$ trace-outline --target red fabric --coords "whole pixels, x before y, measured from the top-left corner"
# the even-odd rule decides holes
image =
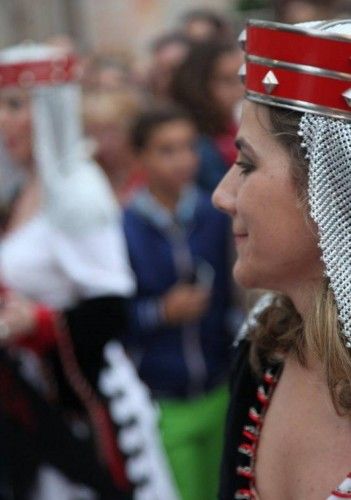
[[[13,63],[4,63],[0,64],[0,87],[15,86],[21,86],[25,88],[46,84],[51,85],[77,80],[78,75],[77,70],[77,58],[72,55],[64,55],[63,57],[47,60],[29,62]]]
[[[248,92],[253,92],[264,95],[268,99],[286,99],[335,109],[343,111],[350,112],[350,108],[347,103],[342,94],[350,88],[350,81],[320,75],[301,73],[288,69],[274,67],[264,64],[260,64],[253,62],[247,62],[246,88]],[[279,83],[268,95],[262,82],[269,70],[273,72]]]
[[[16,342],[17,345],[30,349],[40,356],[55,346],[57,341],[56,337],[57,327],[56,323],[57,319],[57,314],[53,311],[41,305],[37,305],[35,314],[36,316],[36,328],[29,334],[19,338]]]
[[[96,394],[94,390],[86,380],[79,366],[74,352],[74,348],[67,328],[65,328],[64,322],[61,322],[57,337],[58,343],[58,349],[64,372],[70,385],[88,413],[95,436],[98,449],[107,466],[110,473],[116,485],[124,491],[130,491],[131,485],[127,476],[125,460],[118,446],[114,429],[109,415],[104,405]]]
[[[117,444],[116,437],[116,433],[114,429],[108,412],[102,403],[97,403],[94,408],[93,412],[95,418],[93,423],[98,429],[97,438],[99,443],[99,447],[107,465],[109,471],[115,484],[124,491],[131,491],[131,484],[127,476],[125,460]]]
[[[228,168],[230,168],[236,160],[238,152],[234,142],[238,130],[236,125],[233,121],[228,127],[226,132],[215,137],[215,141],[216,145]]]
[[[247,54],[279,61],[289,62],[289,63],[312,66],[338,72],[351,73],[350,55],[351,51],[351,40],[345,38],[336,39],[335,34],[322,32],[318,35],[315,31],[311,37],[311,33],[301,33],[293,27],[289,26],[276,29],[268,26],[266,27],[252,25],[248,27],[246,50]]]
[[[332,492],[332,496],[333,495],[338,498],[347,499],[351,499],[351,493],[344,493],[336,490]]]
[[[145,169],[139,166],[132,169],[129,174],[126,180],[119,193],[119,200],[123,206],[127,204],[134,196],[135,192],[147,185],[147,173]]]
[[[0,395],[1,405],[6,414],[10,415],[20,426],[25,428],[30,433],[37,432],[37,421],[31,404],[28,399],[28,397],[8,365],[2,363],[0,377]]]

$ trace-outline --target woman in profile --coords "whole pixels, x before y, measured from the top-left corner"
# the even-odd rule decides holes
[[[351,20],[320,22],[295,26],[257,21],[249,22],[246,32],[246,100],[236,143],[239,150],[238,159],[214,193],[214,203],[232,217],[237,254],[233,277],[244,287],[273,290],[263,297],[252,312],[237,342],[232,383],[232,398],[227,421],[227,434],[222,466],[220,499],[313,500],[351,498],[351,274],[351,66]]]

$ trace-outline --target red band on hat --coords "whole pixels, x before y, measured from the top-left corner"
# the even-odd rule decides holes
[[[246,78],[247,86],[247,90],[259,93],[266,96],[294,100],[307,103],[305,104],[313,103],[313,105],[333,108],[348,112],[351,111],[342,95],[346,91],[351,87],[351,82],[344,81],[321,76],[295,72],[287,69],[275,68],[249,62],[247,65],[247,73]],[[264,78],[269,71],[273,72],[278,81],[277,85],[270,93],[266,93],[263,81]]]
[[[347,73],[351,75],[351,40],[331,39],[326,37],[327,32],[318,36],[315,31],[308,33],[281,28],[277,29],[272,27],[249,25],[246,49],[248,54],[280,61],[303,65],[312,66],[326,70]]]
[[[17,86],[28,88],[38,85],[54,85],[71,81],[77,80],[79,76],[78,73],[78,62],[76,57],[72,55],[38,62],[0,64],[0,87]]]
[[[240,74],[245,80],[248,99],[262,103],[284,107],[300,111],[306,111],[338,118],[351,119],[351,38],[326,31],[319,31],[315,29],[305,29],[279,23],[256,21],[250,21],[246,31],[246,69],[242,68]],[[240,41],[245,41],[245,37],[242,33]],[[337,23],[343,24],[342,20]]]

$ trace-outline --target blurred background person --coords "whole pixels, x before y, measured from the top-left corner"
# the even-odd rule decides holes
[[[126,340],[127,348],[135,362],[141,377],[149,386],[161,409],[161,430],[165,447],[183,500],[214,500],[216,494],[224,415],[227,402],[227,380],[231,345],[236,332],[230,320],[233,310],[233,303],[230,282],[229,227],[227,217],[213,209],[209,195],[194,184],[198,165],[196,148],[197,130],[190,116],[185,112],[169,104],[161,106],[153,106],[138,117],[132,129],[132,144],[147,173],[147,188],[139,192],[125,209],[124,226],[131,263],[137,279],[137,296],[132,300],[130,314],[131,334]],[[240,311],[236,308],[236,319],[240,319]]]
[[[338,12],[339,0],[274,0],[273,3],[275,10],[276,19],[281,22],[288,23],[292,23],[307,22],[315,20],[325,19],[326,20],[335,18]]]
[[[55,47],[31,44],[12,47],[0,52],[0,72],[2,76],[0,94],[0,132],[7,151],[27,172],[26,180],[14,201],[3,231],[0,249],[0,266],[2,290],[2,306],[0,312],[0,342],[10,356],[23,365],[27,383],[33,383],[34,392],[26,387],[26,404],[32,417],[27,433],[31,438],[21,450],[16,439],[8,440],[8,461],[10,484],[16,498],[28,500],[38,478],[33,499],[70,499],[78,494],[81,498],[128,499],[141,487],[151,489],[154,498],[165,498],[158,490],[158,474],[164,474],[163,483],[172,499],[176,497],[160,452],[155,463],[142,438],[142,427],[145,422],[148,432],[152,436],[151,407],[147,393],[134,373],[131,363],[119,347],[117,369],[111,375],[118,380],[120,372],[124,382],[119,389],[120,401],[114,401],[114,409],[123,407],[128,423],[108,414],[107,394],[101,392],[99,380],[105,364],[104,349],[110,340],[117,342],[122,333],[127,331],[127,301],[135,290],[135,280],[129,262],[119,206],[106,177],[96,163],[91,160],[85,143],[81,124],[80,89],[76,82],[75,57]],[[127,475],[134,466],[130,448],[119,449],[118,435],[122,432],[137,435],[138,459],[147,464],[139,474]],[[20,408],[9,405],[5,386],[2,380],[0,404],[6,413],[21,420]],[[48,420],[38,446],[28,447],[36,442],[40,424],[45,423],[45,413]],[[73,448],[87,454],[81,462],[69,452]],[[12,371],[5,355],[0,374]],[[70,482],[86,483],[94,492],[87,491]],[[52,377],[47,377],[41,366],[49,366]],[[13,385],[23,385],[14,374]],[[24,468],[17,463],[29,457]],[[55,434],[50,440],[50,424]]]
[[[127,61],[121,54],[110,52],[101,52],[99,53],[95,53],[86,58],[82,80],[83,87],[87,89],[95,89],[109,91],[114,91],[127,88],[132,82],[132,75],[130,66]]]
[[[158,37],[151,43],[151,56],[147,72],[146,81],[147,88],[154,98],[166,100],[170,98],[170,86],[175,72],[186,56],[190,47],[190,39],[185,35],[180,32],[169,32]]]
[[[81,481],[87,471],[85,460],[81,469],[68,458],[67,451],[74,445],[74,435],[61,422],[54,426],[55,420],[46,404],[50,399],[51,388],[42,369],[41,356],[60,343],[60,335],[79,352],[79,362],[85,366],[86,385],[96,386],[103,344],[110,329],[117,335],[126,327],[123,310],[125,299],[133,293],[134,279],[130,269],[122,235],[115,226],[115,207],[107,182],[94,164],[83,153],[79,113],[79,88],[74,82],[74,55],[68,58],[65,50],[43,45],[30,44],[13,47],[0,52],[0,71],[3,76],[0,91],[0,133],[8,154],[26,171],[26,181],[17,193],[3,228],[0,251],[0,265],[2,292],[2,304],[0,315],[2,333],[1,342],[12,347],[10,351],[23,365],[28,381],[35,385],[37,392],[30,401],[44,399],[40,406],[46,408],[49,422],[62,434],[62,447],[56,445],[50,454],[50,439],[44,439],[32,450],[9,447],[19,461],[28,455],[33,458],[25,463],[31,470],[32,477],[26,467],[18,467],[10,460],[8,466],[15,466],[10,473],[13,494],[19,498],[29,498],[31,488],[35,487],[36,474],[39,481],[36,498],[49,497],[53,483],[65,484],[69,496],[69,481]],[[60,377],[67,367],[66,361],[55,356],[50,364],[55,367],[60,360],[60,367],[57,380],[62,402],[62,422],[70,409],[72,423],[99,404],[99,397],[93,391],[90,398],[74,384],[68,391],[67,384],[59,383]],[[112,473],[110,481],[106,478],[106,486],[114,491],[112,478],[118,468],[118,453],[105,462],[103,468]],[[97,422],[88,418],[92,435],[75,444],[77,449],[88,447]],[[62,311],[73,337],[66,336],[67,330],[59,321],[55,311]],[[90,456],[94,458],[98,476],[99,464],[97,452],[90,449]],[[106,246],[103,253],[96,247],[95,238]],[[79,379],[81,373],[71,366],[71,376]],[[45,467],[49,465],[54,468],[48,474],[51,479],[46,481]],[[88,485],[95,486],[95,478],[85,477]],[[114,311],[111,316],[102,316],[102,310]],[[92,206],[90,196],[95,194],[99,198]],[[67,473],[67,481],[61,480],[60,473]],[[39,416],[35,428],[46,419]],[[65,464],[60,472],[53,472],[60,464]],[[42,428],[43,434],[48,438],[48,428]],[[73,441],[66,449],[63,444],[68,441]],[[38,62],[43,71],[37,74]],[[51,81],[50,75],[55,75],[58,80]],[[129,489],[124,482],[126,496]],[[87,192],[87,181],[92,185]],[[113,270],[116,278],[108,273]],[[19,342],[16,351],[13,344]],[[120,485],[116,485],[116,495]]]
[[[237,152],[233,142],[237,129],[237,109],[241,102],[243,94],[243,86],[238,75],[238,71],[243,61],[239,49],[231,42],[212,40],[194,46],[176,72],[171,87],[171,95],[175,103],[179,104],[190,113],[201,135],[198,141],[197,148],[200,158],[200,165],[197,177],[198,185],[211,192],[236,159]]]
[[[182,16],[180,21],[182,30],[189,39],[195,42],[202,42],[215,39],[220,40],[233,40],[233,31],[232,27],[224,15],[217,11],[209,8],[190,9]]]
[[[0,198],[4,195],[3,236],[1,251],[15,273],[11,277],[0,262],[4,288],[1,294],[3,307],[0,312],[0,373],[11,373],[11,384],[0,384],[0,401],[6,401],[7,415],[16,413],[16,419],[21,413],[11,400],[6,385],[13,390],[18,382],[23,391],[18,390],[16,400],[33,405],[40,428],[43,424],[42,432],[36,435],[21,448],[21,439],[29,435],[23,432],[23,426],[11,426],[11,438],[6,442],[12,444],[4,456],[10,456],[16,446],[19,453],[12,465],[22,461],[28,450],[32,450],[36,461],[38,457],[37,435],[41,437],[41,444],[49,443],[50,428],[56,444],[50,448],[59,458],[66,485],[59,480],[49,494],[43,490],[44,500],[53,500],[58,495],[61,500],[68,482],[73,489],[70,494],[90,496],[96,490],[103,500],[107,500],[112,490],[114,499],[117,489],[105,460],[100,461],[100,445],[96,446],[91,437],[98,436],[101,425],[91,425],[89,412],[79,400],[80,388],[76,388],[75,380],[82,380],[79,375],[83,375],[83,387],[88,388],[89,397],[84,401],[91,403],[90,395],[96,403],[95,395],[104,407],[115,404],[115,414],[119,414],[118,402],[102,393],[96,382],[105,364],[105,356],[101,355],[108,341],[122,334],[128,339],[126,317],[115,302],[116,292],[121,304],[129,293],[119,296],[120,289],[114,289],[109,303],[99,293],[111,293],[109,285],[96,292],[94,287],[96,280],[96,269],[94,260],[100,251],[108,253],[114,244],[96,237],[96,245],[81,237],[73,230],[67,240],[78,240],[76,249],[71,248],[74,257],[67,268],[66,251],[70,244],[60,245],[56,237],[51,237],[52,231],[57,226],[50,221],[46,240],[37,244],[35,224],[43,206],[43,196],[47,187],[54,188],[56,183],[48,180],[45,190],[38,174],[36,127],[31,124],[33,107],[31,84],[31,75],[27,74],[20,86],[22,91],[8,103],[0,97],[1,107],[9,105],[13,113],[17,113],[18,122],[7,127],[7,132],[3,132],[7,150],[11,152],[10,162],[0,151],[0,176],[9,181],[2,194],[0,185]],[[82,74],[82,83],[85,90],[83,115],[87,133],[95,142],[95,160],[100,163],[114,191],[104,195],[92,194],[93,200],[88,208],[82,203],[80,209],[88,216],[100,203],[103,198],[128,204],[128,213],[133,211],[132,194],[136,194],[135,200],[139,199],[138,188],[144,184],[151,167],[139,169],[144,151],[150,150],[149,145],[135,155],[129,144],[129,123],[139,111],[139,95],[153,107],[155,97],[165,102],[174,99],[171,90],[175,74],[193,49],[193,45],[224,43],[232,39],[230,24],[236,15],[236,5],[230,0],[217,0],[216,11],[207,8],[210,3],[202,0],[174,2],[170,0],[157,0],[129,2],[86,2],[82,3],[57,0],[49,0],[45,17],[37,0],[29,3],[22,0],[0,4],[0,45],[4,46],[16,40],[29,39],[44,40],[69,56],[76,52],[78,46],[83,55],[83,62],[79,70]],[[174,178],[170,171],[168,182],[158,183],[155,176],[150,186],[154,186],[151,198],[155,198],[162,219],[164,209],[179,229],[179,235],[189,230],[187,243],[194,257],[193,268],[186,270],[186,283],[174,281],[174,297],[166,287],[162,290],[165,296],[169,291],[170,314],[184,320],[184,310],[197,311],[197,318],[189,323],[201,323],[201,334],[205,335],[206,328],[202,329],[202,314],[211,316],[220,296],[225,297],[217,312],[220,318],[204,342],[215,346],[211,354],[206,347],[206,361],[209,365],[209,378],[214,387],[201,394],[183,398],[174,397],[180,409],[179,417],[172,407],[171,400],[177,391],[167,401],[170,410],[162,408],[163,418],[162,430],[169,447],[170,456],[175,454],[176,442],[183,448],[182,435],[184,439],[184,450],[189,442],[191,450],[194,436],[206,434],[204,426],[201,430],[197,424],[198,420],[207,426],[209,437],[213,436],[213,447],[219,447],[223,410],[225,403],[224,388],[230,353],[223,354],[232,340],[228,332],[235,333],[236,328],[226,322],[230,314],[237,320],[240,315],[237,309],[232,309],[232,295],[222,283],[227,277],[224,260],[220,271],[217,263],[211,264],[214,250],[213,236],[199,226],[205,212],[213,217],[207,196],[193,186],[195,171],[190,179]],[[233,136],[236,130],[236,112],[228,114],[228,108],[237,107],[233,94],[238,81],[236,74],[237,69],[231,64],[227,65],[227,54],[232,63],[232,48],[225,49],[218,59],[214,56],[212,68],[212,56],[200,49],[194,60],[204,58],[204,72],[190,80],[188,91],[194,97],[179,101],[185,109],[182,124],[189,131],[191,127],[187,113],[196,121],[193,137],[196,144],[198,135],[196,129],[200,127],[201,135],[199,143],[195,147],[195,156],[200,153],[200,160],[206,164],[199,169],[208,173],[200,175],[200,183],[210,191],[222,173],[231,164],[236,153],[233,147]],[[138,365],[139,342],[150,342],[150,351],[157,353],[155,357],[145,354],[146,365],[154,363],[156,374],[160,361],[163,370],[162,359],[169,362],[169,368],[183,366],[177,350],[172,351],[172,345],[162,358],[163,341],[170,340],[171,335],[164,340],[162,335],[140,335],[137,330],[132,337],[134,360]],[[140,442],[121,438],[129,453],[121,453],[121,471],[125,472],[134,486],[141,476],[151,476],[150,469],[145,464],[151,461],[138,452]],[[52,151],[59,147],[60,165],[64,170],[66,165],[60,152],[61,139],[71,134],[71,117],[76,115],[75,106],[66,105],[59,117],[60,129],[52,143]],[[157,251],[147,264],[138,253],[142,251],[141,247],[135,251],[141,265],[137,268],[141,281],[163,269],[163,261],[158,262]],[[171,158],[183,156],[184,146],[174,148],[167,142],[155,148],[175,172],[180,172]],[[188,462],[189,476],[180,483],[191,483],[191,470],[196,478],[201,476],[200,469],[205,470],[205,457],[196,452]],[[61,342],[66,333],[70,343],[78,362],[73,372],[61,355]],[[56,274],[50,275],[52,252],[57,258],[53,266],[73,293],[74,300],[63,301],[62,289]],[[73,158],[79,157],[82,150],[86,159],[93,150],[85,149],[85,139],[79,134],[80,147],[71,149]],[[208,466],[211,470],[209,482],[213,499],[217,474],[216,457]],[[193,222],[195,230],[208,235],[201,243],[201,249],[197,248],[197,235],[190,235],[191,230],[187,221]],[[109,277],[117,275],[122,279],[125,274],[110,267],[111,254],[102,260],[105,268],[109,267]],[[209,419],[205,422],[201,420],[202,403],[211,405],[211,397],[214,409],[208,411]],[[67,207],[71,205],[71,201],[80,196],[78,190],[72,190],[70,195],[61,194]],[[182,451],[174,460],[174,469],[183,469],[178,475],[186,474],[185,467],[182,463]],[[91,281],[80,283],[79,273],[83,264],[93,283],[91,292]],[[75,217],[66,215],[63,231],[66,235]],[[38,385],[34,390],[37,396],[40,385],[39,401],[33,393],[28,371],[33,375]],[[95,181],[77,181],[78,186],[88,190],[94,186]],[[154,38],[150,67],[147,61],[147,54],[150,38]],[[194,110],[208,107],[212,110],[204,117],[198,117]],[[113,229],[120,233],[118,207],[114,215]],[[90,484],[89,492],[82,489],[79,493],[74,489],[77,483],[85,483]],[[69,323],[69,332],[64,327],[59,333],[57,322],[63,318]],[[148,307],[139,327],[147,329],[149,324]],[[218,254],[227,255],[225,236],[219,245]],[[140,418],[134,419],[139,422],[148,417],[148,403],[140,412]],[[44,105],[39,112],[36,105],[35,121],[49,111]],[[168,325],[163,325],[167,331],[182,330],[184,325]],[[150,385],[157,399],[164,399],[151,379]],[[224,233],[225,222],[221,220],[213,234]],[[135,467],[125,467],[131,453],[136,458]],[[165,237],[167,249],[173,248],[173,239],[169,242],[161,229],[160,242]],[[116,422],[112,421],[112,431],[121,437],[121,430]],[[19,468],[11,483],[21,484],[19,477],[22,472]],[[173,417],[179,422],[172,442]],[[186,213],[192,206],[196,207],[197,218]],[[124,252],[116,252],[127,267],[127,276],[130,271],[128,262],[123,261]],[[223,378],[213,376],[213,370],[223,370]],[[43,138],[49,132],[48,127],[40,127]],[[22,175],[11,178],[20,163],[19,171]],[[158,231],[157,221],[147,229]],[[55,104],[54,97],[49,107],[59,107],[60,100]],[[41,500],[38,490],[34,492],[34,500]],[[201,479],[194,481],[194,488],[203,481],[204,473]],[[211,288],[212,276],[211,265],[215,274],[214,284]],[[32,266],[33,255],[41,261]],[[194,413],[190,418],[185,411],[193,409]],[[108,434],[110,443],[115,443],[115,437]],[[186,414],[187,422],[182,421],[180,414]],[[21,372],[23,365],[27,366],[25,376]],[[162,500],[170,500],[169,496],[161,495]],[[133,306],[142,298],[138,294]],[[188,434],[183,430],[191,423]],[[203,96],[197,102],[196,92]],[[201,500],[206,499],[203,487]],[[183,158],[180,163],[186,165],[188,161]],[[142,200],[142,193],[148,192],[147,188],[139,193]],[[192,238],[196,239],[196,244],[192,248]],[[190,496],[192,491],[190,485],[187,490]],[[203,260],[198,261],[197,254],[202,256]],[[210,63],[205,70],[207,57]],[[3,416],[0,404],[0,421]],[[215,124],[213,128],[206,126],[211,123]],[[112,380],[117,381],[120,377],[114,376]],[[28,160],[28,148],[32,150]],[[22,287],[25,280],[29,286]],[[59,412],[53,416],[52,409]],[[198,62],[194,62],[195,73]],[[147,124],[145,134],[150,131]],[[163,285],[163,275],[159,285]],[[119,369],[115,365],[114,374]],[[185,451],[187,457],[192,453]],[[28,110],[30,115],[28,128]],[[19,160],[13,160],[19,154]],[[85,179],[77,175],[76,179]],[[156,191],[155,185],[161,186]],[[178,196],[173,196],[178,189]],[[42,153],[46,149],[40,147]],[[81,454],[84,459],[77,458]],[[171,380],[166,378],[165,383]]]
[[[139,91],[131,87],[117,90],[110,90],[92,89],[85,91],[83,98],[83,119],[86,133],[92,140],[92,147],[94,151],[94,157],[105,173],[119,202],[123,204],[131,197],[134,191],[145,184],[145,175],[133,153],[129,139],[129,131],[131,123],[141,108],[143,99]]]

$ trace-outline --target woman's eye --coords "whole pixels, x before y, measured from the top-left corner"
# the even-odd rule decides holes
[[[248,162],[240,161],[236,161],[235,163],[240,169],[240,175],[247,175],[255,169],[254,165]]]

